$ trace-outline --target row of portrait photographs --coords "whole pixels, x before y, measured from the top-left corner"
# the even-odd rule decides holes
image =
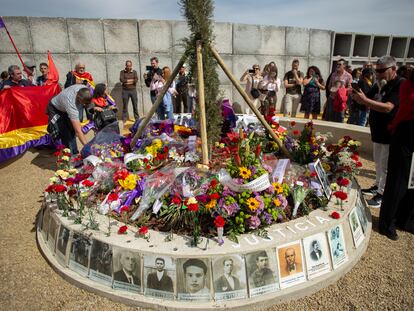
[[[213,258],[174,258],[167,256],[159,256],[152,254],[143,254],[137,251],[110,245],[70,230],[63,225],[59,225],[48,209],[44,209],[41,227],[47,245],[60,263],[81,275],[116,290],[138,293],[162,299],[193,301],[209,301],[213,299],[219,301],[254,297],[287,288],[323,275],[343,265],[348,259],[342,224],[335,226],[326,232],[322,232],[278,247],[245,254],[233,254],[228,256]],[[359,218],[356,218],[357,226],[362,230]],[[352,224],[355,220],[351,216],[349,221],[352,231]],[[357,216],[356,208],[349,214]]]

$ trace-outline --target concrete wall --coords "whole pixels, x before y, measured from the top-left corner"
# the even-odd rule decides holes
[[[184,51],[180,45],[181,39],[190,35],[185,21],[90,19],[22,17],[4,17],[5,22],[25,62],[31,60],[37,64],[47,61],[47,50],[50,50],[60,73],[60,82],[64,84],[66,73],[73,68],[77,60],[86,63],[86,70],[93,75],[95,82],[103,82],[107,83],[116,101],[121,104],[120,94],[119,73],[124,67],[125,60],[131,59],[141,78],[151,56],[159,57],[161,66],[175,67]],[[285,72],[290,70],[291,61],[295,58],[300,59],[300,69],[305,72],[309,65],[318,65],[323,76],[327,77],[331,62],[333,35],[332,31],[300,28],[222,23],[215,23],[214,28],[216,48],[237,78],[247,69],[257,62],[263,68],[266,63],[275,61],[279,70],[279,77],[282,79]],[[0,71],[6,70],[10,64],[20,64],[5,31],[0,31]],[[222,71],[218,68],[222,94],[242,104],[244,110],[245,103]],[[140,114],[148,111],[150,106],[149,91],[141,79],[138,86]],[[284,93],[284,88],[278,95],[279,106]]]

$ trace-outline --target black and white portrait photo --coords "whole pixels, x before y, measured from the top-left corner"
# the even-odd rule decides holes
[[[59,224],[57,220],[51,214],[49,222],[48,239],[47,243],[52,253],[55,251],[56,237],[56,236],[58,232]]]
[[[359,192],[358,195],[356,203],[356,209],[357,215],[362,227],[363,232],[365,233],[367,229],[368,224],[368,220],[366,212],[365,201],[361,200],[361,196]]]
[[[71,242],[70,252],[69,259],[69,268],[84,276],[88,276],[89,255],[91,247],[91,242],[89,238],[79,233],[74,233]]]
[[[355,247],[359,247],[364,239],[365,237],[359,219],[357,215],[357,211],[358,207],[356,207],[350,212],[349,217],[349,221],[354,241]]]
[[[141,256],[139,252],[134,252],[130,250],[117,247],[113,247],[113,285],[114,289],[117,289],[134,292],[141,292]]]
[[[213,275],[215,298],[217,300],[227,300],[245,298],[247,297],[246,275],[244,258],[239,255],[234,255],[218,258],[213,260]]]
[[[56,253],[57,257],[61,262],[62,264],[66,265],[66,260],[67,248],[70,236],[70,230],[64,226],[62,225],[61,224],[59,231],[56,244]]]
[[[314,235],[307,237],[303,239],[303,244],[305,255],[306,264],[308,279],[312,279],[313,278],[331,271],[331,268],[328,244],[325,233],[319,233]]]
[[[321,161],[318,159],[319,160],[315,161],[313,167],[322,186],[324,192],[327,198],[329,199],[331,195],[332,191],[330,187],[330,183],[328,179],[327,175],[322,165]]]
[[[335,269],[339,267],[347,261],[348,259],[346,251],[346,247],[343,235],[343,232],[342,225],[336,225],[328,231],[329,242],[331,257],[334,270]]]
[[[203,258],[194,258],[188,259],[184,258],[180,258],[177,263],[178,267],[178,273],[177,277],[178,283],[178,300],[203,301],[211,300],[211,272],[209,259]]]
[[[42,226],[42,231],[41,231],[44,241],[47,241],[47,235],[49,228],[50,215],[51,215],[50,209],[46,207],[43,211]]]
[[[249,287],[249,291],[250,297],[256,296],[271,292],[277,291],[279,288],[276,275],[276,261],[274,252],[267,250],[264,250],[256,252],[250,253],[246,255],[246,261],[248,277]]]
[[[89,272],[90,278],[106,285],[112,286],[112,249],[111,245],[98,240],[93,240],[91,249],[90,262]]]
[[[174,293],[176,273],[176,266],[175,262],[170,256],[144,255],[144,273],[145,287],[144,291],[145,295],[148,295],[165,299],[174,299]]]

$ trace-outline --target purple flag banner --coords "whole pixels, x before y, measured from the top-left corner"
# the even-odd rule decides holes
[[[0,18],[0,28],[5,28],[5,25],[3,20],[1,16]]]

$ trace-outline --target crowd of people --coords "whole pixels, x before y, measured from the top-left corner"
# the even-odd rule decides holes
[[[370,207],[377,208],[381,207],[380,222],[380,231],[392,239],[397,239],[396,226],[414,233],[414,209],[406,207],[414,201],[413,189],[407,189],[411,160],[414,149],[413,135],[405,135],[413,132],[414,114],[414,87],[413,68],[408,66],[397,67],[395,59],[389,55],[378,59],[375,64],[367,63],[361,68],[352,69],[343,58],[335,62],[335,67],[325,82],[318,67],[311,65],[304,74],[300,69],[299,59],[293,60],[289,71],[284,74],[282,84],[276,62],[271,62],[265,65],[262,71],[259,65],[255,64],[241,76],[240,81],[245,84],[245,91],[263,115],[279,112],[286,116],[296,117],[299,110],[305,113],[303,117],[317,119],[321,112],[323,121],[345,122],[345,115],[349,116],[347,123],[363,126],[369,124],[373,145],[373,158],[375,163],[376,177],[375,185],[367,189],[363,189],[363,193],[372,197],[366,201]],[[59,138],[74,154],[78,153],[76,136],[83,145],[87,142],[81,127],[84,110],[89,119],[94,120],[99,130],[111,121],[116,121],[116,108],[109,98],[106,85],[102,83],[96,84],[94,95],[90,85],[95,85],[92,75],[87,71],[84,63],[78,62],[73,70],[67,73],[63,91],[50,100],[47,111],[49,118],[48,130],[54,138]],[[159,120],[173,119],[173,113],[192,113],[194,93],[190,90],[190,83],[184,64],[179,70],[178,76],[169,87],[157,109],[157,116]],[[41,75],[36,78],[36,65],[26,62],[23,73],[18,65],[11,65],[7,71],[1,73],[0,91],[4,89],[46,84],[48,75],[48,65],[44,63],[39,64]],[[128,104],[131,99],[135,121],[139,120],[137,89],[139,78],[131,60],[127,60],[119,78],[122,88],[122,119],[125,123],[128,119]],[[171,69],[167,66],[160,68],[158,57],[152,57],[143,78],[153,104],[171,75]],[[277,99],[283,85],[285,93],[279,108]],[[321,91],[326,91],[326,101],[322,107]]]

